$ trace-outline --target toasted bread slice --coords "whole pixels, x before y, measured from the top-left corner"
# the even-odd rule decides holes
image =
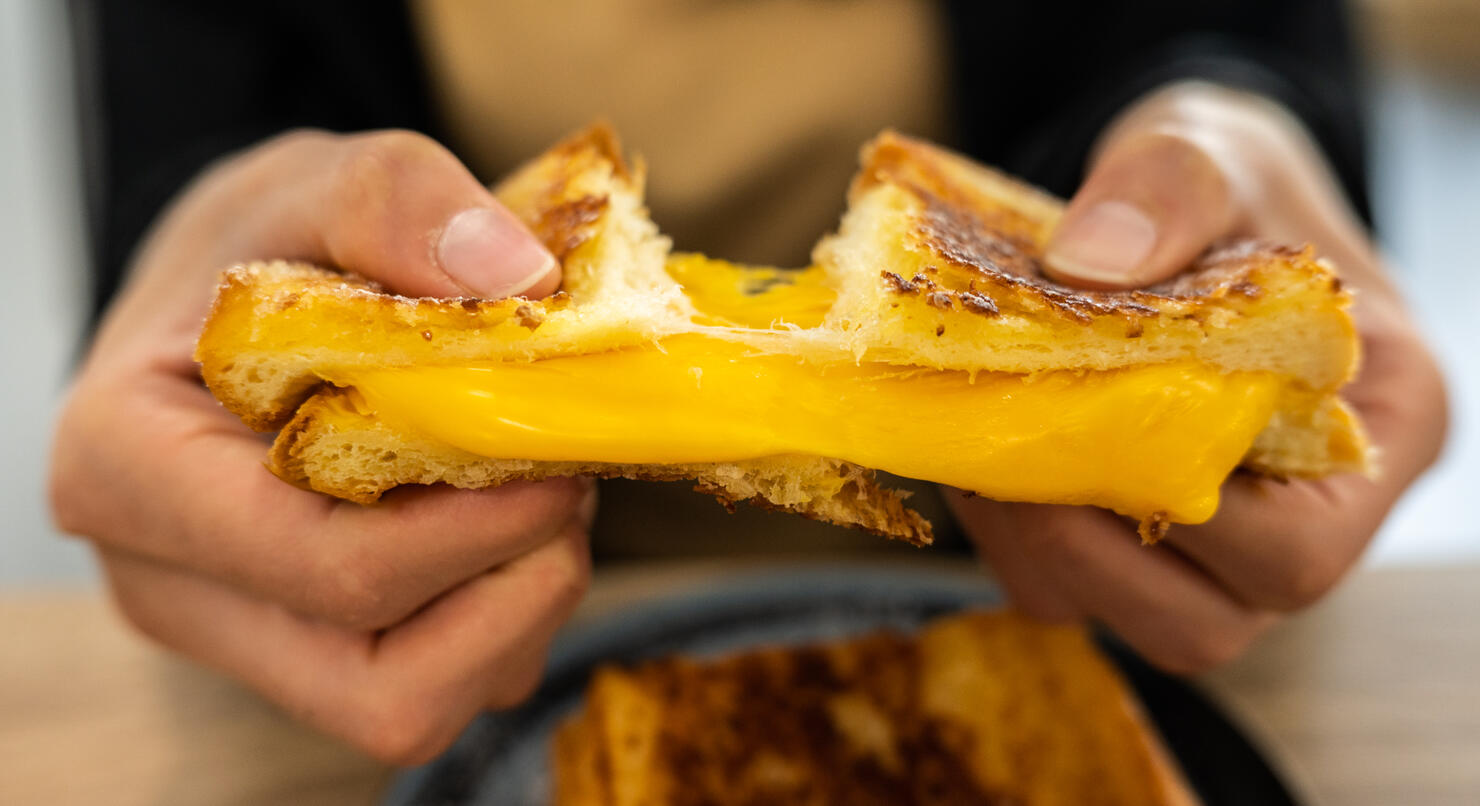
[[[563,264],[562,291],[546,299],[413,299],[387,294],[364,279],[303,264],[280,261],[245,265],[226,271],[195,353],[208,385],[225,406],[256,430],[275,430],[286,424],[302,401],[322,385],[322,373],[363,367],[452,365],[503,360],[529,360],[555,355],[604,351],[647,342],[684,327],[693,310],[682,290],[663,270],[670,247],[642,208],[642,167],[629,167],[618,154],[611,131],[597,126],[558,145],[498,186],[496,195],[534,231]]]
[[[929,542],[929,525],[872,482],[871,471],[838,459],[787,454],[723,463],[554,462],[479,456],[379,422],[372,412],[343,404],[326,380],[388,368],[465,367],[649,348],[670,337],[697,334],[820,365],[863,362],[938,370],[1032,374],[1044,371],[1109,371],[1182,361],[1226,371],[1274,374],[1283,379],[1278,408],[1243,460],[1250,468],[1290,477],[1368,470],[1368,449],[1358,421],[1334,393],[1354,372],[1357,354],[1349,300],[1332,269],[1309,252],[1243,242],[1212,250],[1176,281],[1145,291],[1110,293],[1072,290],[1052,283],[1042,273],[1042,248],[1062,206],[1056,199],[934,147],[887,132],[868,147],[840,231],[820,243],[815,256],[829,297],[819,325],[740,326],[703,315],[666,265],[671,247],[649,219],[642,203],[643,168],[624,162],[610,131],[598,126],[558,145],[495,188],[497,195],[562,259],[563,291],[543,300],[409,299],[386,294],[365,280],[302,264],[278,262],[242,266],[227,271],[195,354],[207,384],[225,406],[258,431],[282,430],[269,466],[297,485],[364,502],[399,484],[441,482],[471,487],[574,473],[659,479],[690,478],[727,501],[744,500],[918,542]]]
[[[944,368],[1028,373],[1065,368],[1105,370],[1186,359],[1233,371],[1267,371],[1289,376],[1316,392],[1332,392],[1354,376],[1359,344],[1348,309],[1351,301],[1332,266],[1315,258],[1312,248],[1294,249],[1247,240],[1225,243],[1206,252],[1185,272],[1163,284],[1142,290],[1099,293],[1055,284],[1044,273],[1044,247],[1062,212],[1062,203],[1029,186],[923,142],[887,132],[865,147],[840,231],[819,243],[815,261],[828,270],[839,293],[821,338],[845,336],[865,359]]]
[[[665,659],[630,668],[605,666],[594,674],[582,711],[560,728],[553,749],[557,806],[662,806],[666,804],[880,804],[921,806],[975,804],[1190,804],[1195,802],[1124,684],[1078,628],[1045,626],[1005,612],[976,612],[944,618],[927,626],[918,636],[884,633],[818,646],[760,649],[717,660]]]

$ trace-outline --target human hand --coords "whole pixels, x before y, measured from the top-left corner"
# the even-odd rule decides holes
[[[594,509],[594,487],[580,480],[519,483],[481,492],[429,487],[396,489],[369,508],[302,491],[276,479],[264,468],[265,443],[222,408],[202,385],[191,353],[221,269],[238,261],[290,257],[352,269],[406,295],[547,295],[561,282],[557,261],[446,151],[425,137],[397,131],[348,136],[303,131],[279,137],[210,168],[171,206],[136,255],[129,281],[103,322],[60,415],[52,459],[50,490],[53,514],[62,530],[92,540],[120,609],[142,632],[183,654],[237,677],[298,717],[391,763],[421,763],[449,744],[479,710],[519,702],[537,685],[548,642],[583,593],[590,569],[586,534]]]
[[[1398,497],[1437,457],[1448,419],[1441,376],[1373,247],[1316,148],[1294,117],[1259,97],[1206,84],[1188,82],[1158,91],[1132,107],[1103,136],[1091,170],[1048,247],[1050,270],[1061,282],[1090,288],[1128,288],[1152,284],[1176,274],[1217,238],[1245,234],[1287,244],[1309,243],[1338,266],[1343,282],[1356,291],[1355,316],[1364,352],[1362,371],[1342,395],[1358,410],[1379,452],[1381,476],[1375,481],[1355,475],[1286,482],[1238,471],[1223,485],[1219,513],[1204,525],[1175,527],[1156,548],[1141,548],[1134,525],[1107,511],[1085,507],[1006,504],[980,498],[950,497],[954,512],[1016,607],[1045,621],[1095,620],[1104,624],[1153,662],[1175,672],[1194,673],[1232,660],[1282,615],[1311,604],[1331,589],[1353,565]]]

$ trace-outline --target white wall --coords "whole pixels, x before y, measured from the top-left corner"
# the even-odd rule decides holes
[[[1480,78],[1469,81],[1437,77],[1399,65],[1386,65],[1376,76],[1373,132],[1376,160],[1373,181],[1375,207],[1384,244],[1419,320],[1446,369],[1451,397],[1452,427],[1446,453],[1437,468],[1410,493],[1387,523],[1368,561],[1439,561],[1453,557],[1480,558],[1480,389]]]
[[[53,410],[73,354],[81,303],[84,257],[71,90],[62,3],[43,0],[0,0],[0,238],[9,266],[0,300],[0,486],[0,586],[86,579],[94,574],[83,547],[54,536],[43,503],[43,472]],[[1480,84],[1449,83],[1388,65],[1379,71],[1374,118],[1377,151],[1376,198],[1386,241],[1424,323],[1449,369],[1455,404],[1454,436],[1444,465],[1413,492],[1386,527],[1370,560],[1377,562],[1432,561],[1480,557],[1480,530],[1470,508],[1480,491],[1480,295]]]
[[[6,265],[0,297],[0,489],[0,587],[31,582],[89,579],[94,572],[83,546],[54,536],[44,505],[44,467],[53,411],[73,355],[82,302],[85,255],[71,97],[70,58],[66,48],[64,3],[47,0],[0,0],[0,240]]]

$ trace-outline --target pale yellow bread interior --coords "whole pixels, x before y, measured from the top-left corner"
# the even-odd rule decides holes
[[[941,806],[1100,804],[1186,806],[1196,802],[1125,684],[1079,628],[1040,625],[1010,612],[973,612],[938,619],[916,635],[878,633],[820,645],[758,648],[720,659],[664,658],[632,667],[604,666],[594,674],[581,709],[557,733],[552,749],[556,806],[662,806],[682,804],[831,804]]]
[[[1183,360],[1230,372],[1266,373],[1282,379],[1281,403],[1244,458],[1246,467],[1287,477],[1369,470],[1369,452],[1358,421],[1335,392],[1354,373],[1358,350],[1345,293],[1331,267],[1305,251],[1239,241],[1209,251],[1185,274],[1161,287],[1136,292],[1104,293],[1069,290],[1044,279],[1039,260],[1061,202],[927,144],[886,132],[867,148],[840,231],[820,242],[814,258],[832,297],[817,325],[737,326],[703,316],[665,265],[671,249],[642,208],[642,170],[625,164],[610,133],[600,126],[561,143],[496,188],[497,195],[563,260],[563,292],[544,300],[407,299],[382,293],[370,282],[301,264],[270,261],[228,270],[196,351],[207,384],[225,406],[257,430],[283,430],[269,460],[274,471],[292,483],[353,500],[369,501],[397,484],[442,482],[468,487],[574,473],[659,479],[690,478],[727,501],[744,500],[918,542],[929,542],[929,525],[872,482],[872,472],[836,458],[783,455],[736,462],[651,464],[529,461],[480,456],[384,424],[353,406],[340,405],[325,380],[388,367],[454,367],[642,349],[679,335],[700,335],[820,365],[842,361],[1031,375],[1054,370],[1114,371]]]

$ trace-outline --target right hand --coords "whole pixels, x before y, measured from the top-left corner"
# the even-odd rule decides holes
[[[1224,482],[1218,514],[1204,524],[1175,526],[1157,550],[1146,550],[1128,519],[1095,508],[994,502],[984,498],[951,498],[963,526],[1018,608],[1045,621],[1099,621],[1162,669],[1184,674],[1199,673],[1235,659],[1274,623],[1321,600],[1355,566],[1392,506],[1441,451],[1448,418],[1443,377],[1379,255],[1310,136],[1293,116],[1257,95],[1197,81],[1160,88],[1127,110],[1105,135],[1083,186],[1071,201],[1048,249],[1056,278],[1077,286],[1124,289],[1151,285],[1171,278],[1213,243],[1229,234],[1288,244],[1311,244],[1340,268],[1342,282],[1357,292],[1353,313],[1365,356],[1360,373],[1341,393],[1359,414],[1381,456],[1382,474],[1374,480],[1355,473],[1289,481],[1254,473],[1236,472]]]
[[[405,295],[545,296],[560,286],[559,264],[448,151],[420,135],[390,132],[345,136],[303,131],[278,137],[210,168],[167,210],[136,254],[126,286],[107,314],[59,416],[49,490],[59,528],[93,542],[121,612],[140,630],[168,647],[238,678],[305,721],[392,763],[420,763],[438,753],[481,709],[514,705],[537,685],[550,639],[581,596],[589,576],[587,532],[594,509],[594,487],[580,480],[515,483],[494,489],[398,488],[368,508],[301,490],[275,479],[264,467],[266,444],[214,401],[202,384],[191,353],[221,269],[239,261],[290,257],[347,268]]]

